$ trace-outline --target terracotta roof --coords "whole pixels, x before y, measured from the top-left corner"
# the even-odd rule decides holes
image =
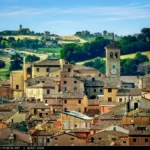
[[[47,59],[40,62],[36,63],[33,63],[34,66],[46,66],[44,65],[49,66],[60,66],[60,60],[58,59]]]
[[[120,88],[121,86],[121,81],[117,78],[104,78],[104,88]]]
[[[28,86],[26,87],[29,88],[55,88],[55,85],[54,85],[47,83],[39,83],[39,84]]]
[[[4,112],[0,112],[0,120],[6,121],[16,113],[18,111],[13,110],[15,111]]]
[[[81,133],[79,132],[89,133],[91,131],[89,129],[83,128],[77,128],[72,130],[69,132],[74,133]]]
[[[142,90],[137,88],[132,88],[130,89],[119,89],[117,92],[117,96],[128,96],[126,95],[135,96],[140,96],[142,94]]]
[[[133,83],[137,86],[138,86],[139,78],[136,76],[121,76],[120,79],[123,83]]]
[[[38,103],[36,104],[30,108],[43,109],[50,109],[50,105],[48,104],[40,103]]]
[[[52,136],[58,133],[53,132],[50,132],[45,130],[37,130],[30,135],[35,136]]]
[[[86,115],[91,117],[95,117],[95,115],[99,115],[100,113],[99,109],[91,109],[87,111],[86,114]]]
[[[56,100],[56,96],[58,98],[71,99],[82,99],[85,95],[86,94],[78,93],[63,93],[61,94],[48,95],[44,95],[44,98],[55,98]]]

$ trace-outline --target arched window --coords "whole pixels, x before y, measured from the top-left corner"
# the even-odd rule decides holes
[[[28,67],[27,70],[27,74],[31,74],[31,68]]]
[[[113,58],[113,54],[114,53],[110,52],[110,58]]]
[[[118,56],[118,53],[116,51],[115,53],[115,57],[117,60]]]

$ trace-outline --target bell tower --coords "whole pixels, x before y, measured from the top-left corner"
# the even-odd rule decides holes
[[[113,33],[113,38],[111,42],[108,46],[105,47],[106,51],[106,76],[110,78],[114,77],[115,78],[120,78],[120,47],[116,45],[115,41],[114,40],[114,35]]]

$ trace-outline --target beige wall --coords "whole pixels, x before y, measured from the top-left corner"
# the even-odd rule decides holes
[[[105,88],[104,91],[104,101],[107,101],[108,103],[108,97],[111,97],[112,98],[112,102],[116,102],[116,96],[118,89],[113,89],[112,87],[112,92],[109,93],[107,88]]]
[[[19,85],[19,90],[22,90],[23,92],[24,88],[24,82],[23,71],[13,71],[12,73],[11,71],[10,78],[10,82],[11,88],[16,89],[16,85]]]
[[[76,128],[85,128],[90,129],[92,126],[93,120],[87,120],[81,119],[77,117],[72,116],[64,114],[62,114],[62,117],[63,129],[66,130],[74,129],[76,124]]]
[[[19,91],[15,90],[13,92],[13,98],[22,98],[23,96],[23,91]]]
[[[57,136],[52,138],[51,140],[51,144],[49,145],[53,146],[57,146],[55,145],[60,146],[85,146],[86,144],[86,140],[84,139],[80,139],[74,136],[73,136],[66,134],[62,134],[64,135]]]
[[[128,101],[128,96],[116,96],[117,102],[120,102],[119,99],[122,99],[122,103],[124,103]],[[140,99],[142,97],[140,96],[131,96],[133,101],[135,99]]]
[[[26,90],[26,97],[29,99],[34,97],[36,99],[41,99],[39,100],[43,101],[43,88],[33,88],[27,87]]]
[[[25,121],[25,119],[26,113],[21,113],[17,112],[5,122],[9,123],[10,122],[11,124],[13,118],[13,123],[18,123],[24,121]]]
[[[60,67],[32,67],[32,78],[40,76],[45,76],[50,75],[48,74],[52,71],[58,71],[56,70],[60,69]],[[49,68],[49,72],[46,72],[46,68]],[[39,72],[36,71],[37,68],[39,68]]]

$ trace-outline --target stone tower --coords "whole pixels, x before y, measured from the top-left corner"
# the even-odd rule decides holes
[[[20,25],[20,30],[22,30],[22,25]]]
[[[114,40],[114,36],[113,34],[113,39],[110,44],[111,45],[109,45],[105,47],[106,51],[106,76],[110,78],[114,77],[116,78],[120,78],[120,47],[116,46],[116,44]]]

